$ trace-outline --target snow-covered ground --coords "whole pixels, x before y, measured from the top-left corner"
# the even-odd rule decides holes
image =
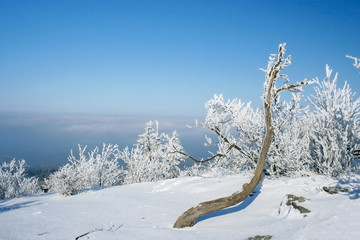
[[[273,239],[360,239],[360,176],[353,176],[347,181],[341,181],[341,186],[349,188],[349,192],[331,195],[323,190],[323,186],[336,186],[339,181],[321,176],[314,176],[295,179],[265,179],[254,195],[238,206],[217,212],[203,218],[191,228],[179,229],[172,228],[173,224],[181,213],[200,202],[227,195],[241,189],[242,184],[249,180],[251,176],[238,175],[221,178],[205,177],[191,177],[174,179],[150,183],[145,183],[106,188],[95,191],[87,191],[71,197],[63,197],[56,194],[50,194],[0,201],[0,239],[22,239],[26,240],[35,239],[86,239],[184,239],[188,240],[211,239],[245,239],[259,235],[271,235]],[[297,210],[285,204],[287,200],[286,194],[292,194],[306,198],[306,201],[298,204],[310,210],[306,217]]]

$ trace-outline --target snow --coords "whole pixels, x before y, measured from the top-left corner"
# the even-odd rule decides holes
[[[228,195],[240,189],[243,183],[248,182],[251,176],[247,175],[236,175],[219,178],[211,177],[189,177],[166,180],[149,183],[142,183],[105,188],[97,190],[86,191],[66,198],[56,194],[45,194],[0,201],[0,239],[75,239],[82,235],[79,239],[184,239],[188,240],[197,239],[245,239],[259,235],[270,235],[275,239],[358,239],[360,232],[359,224],[360,220],[360,176],[354,174],[346,180],[340,181],[318,175],[293,179],[265,179],[253,195],[238,206],[216,212],[202,218],[192,228],[176,229],[171,227],[181,213],[200,202]],[[285,204],[287,194],[292,194],[306,198],[305,202],[298,204],[312,211],[305,217],[297,210]],[[347,187],[350,191],[331,195],[323,190],[323,186],[337,186]]]

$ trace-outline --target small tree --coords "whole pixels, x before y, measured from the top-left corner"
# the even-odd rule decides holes
[[[153,121],[146,122],[145,132],[139,136],[137,142],[131,150],[127,146],[121,153],[121,159],[126,163],[126,173],[124,182],[125,184],[155,181],[162,179],[166,179],[175,177],[179,174],[180,170],[178,166],[184,160],[184,156],[176,152],[175,149],[182,149],[178,135],[176,131],[173,132],[171,136],[164,133],[159,134],[159,123],[155,120],[155,128],[153,125]]]
[[[252,178],[249,183],[244,184],[241,192],[236,192],[230,196],[225,197],[201,203],[196,206],[191,208],[183,213],[177,220],[174,225],[174,228],[180,228],[192,226],[198,218],[206,214],[238,204],[247,198],[252,192],[262,179],[262,174],[266,164],[267,153],[268,153],[274,135],[273,114],[276,113],[276,109],[274,105],[278,99],[280,93],[284,91],[296,91],[302,86],[308,84],[306,81],[297,83],[292,85],[288,85],[289,80],[286,74],[281,74],[281,72],[284,68],[290,65],[291,61],[291,56],[284,58],[285,50],[285,43],[279,45],[279,49],[278,54],[274,54],[270,56],[267,69],[263,70],[265,73],[265,78],[263,98],[264,114],[264,118],[266,131],[260,152],[256,162],[256,167]],[[228,151],[236,147],[224,136],[216,128],[212,130],[221,138],[228,143]],[[280,78],[285,80],[283,84],[279,88],[275,85]],[[238,151],[243,153],[243,149],[239,148]],[[213,155],[216,157],[222,157],[222,155]],[[243,154],[247,155],[249,154],[244,152]]]
[[[25,167],[26,163],[25,160],[16,161],[15,158],[8,163],[4,162],[0,165],[0,199],[7,198],[13,198],[21,196],[27,194],[34,194],[39,192],[38,179],[33,177],[26,177],[25,172]]]

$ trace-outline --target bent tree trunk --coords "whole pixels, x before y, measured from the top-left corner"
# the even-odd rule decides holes
[[[262,178],[262,173],[266,164],[266,157],[272,138],[273,134],[273,130],[272,128],[267,131],[264,141],[262,149],[259,158],[257,166],[255,170],[254,175],[249,183],[244,183],[242,192],[236,192],[229,196],[209,201],[203,202],[194,207],[191,208],[186,211],[178,218],[173,227],[178,228],[190,227],[201,217],[209,213],[216,211],[236,205],[243,201],[253,192],[256,187],[260,182]]]
[[[260,182],[262,178],[263,171],[266,165],[266,159],[267,153],[270,147],[274,132],[272,124],[271,115],[271,103],[272,99],[271,94],[271,87],[265,89],[267,95],[264,101],[264,107],[266,130],[266,134],[263,142],[262,147],[254,174],[252,178],[249,183],[245,183],[242,187],[242,192],[236,192],[229,196],[209,201],[203,202],[194,207],[191,208],[186,211],[178,218],[173,227],[178,228],[190,227],[201,217],[209,213],[233,206],[238,204],[243,201],[253,192],[256,187]],[[273,83],[268,85],[269,86],[275,85]],[[274,82],[276,78],[273,75]]]
[[[284,59],[285,49],[285,43],[279,45],[278,54],[271,56],[266,70],[262,70],[265,72],[265,80],[263,97],[264,115],[265,120],[266,134],[263,141],[261,150],[255,170],[254,175],[249,183],[243,184],[241,192],[236,192],[229,196],[209,201],[203,202],[194,207],[191,208],[186,211],[178,218],[173,227],[178,228],[190,227],[201,217],[209,213],[236,205],[245,200],[254,190],[260,182],[262,178],[263,171],[266,165],[266,157],[271,144],[274,133],[274,129],[272,123],[271,108],[272,104],[275,100],[280,92],[285,91],[293,91],[302,86],[310,83],[306,81],[300,82],[291,85],[287,85],[288,81],[288,77],[284,74],[280,74],[280,71],[287,66],[291,64],[291,57],[290,55]],[[283,78],[285,82],[282,87],[278,88],[276,86],[276,80],[279,78]]]

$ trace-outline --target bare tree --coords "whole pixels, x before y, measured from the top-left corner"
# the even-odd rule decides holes
[[[265,78],[263,98],[264,113],[266,132],[262,145],[260,153],[257,159],[257,164],[252,178],[249,183],[245,183],[242,187],[242,191],[235,192],[232,195],[210,201],[202,202],[195,207],[190,208],[186,211],[178,218],[173,227],[178,228],[190,227],[201,217],[209,213],[236,205],[243,201],[252,193],[263,177],[263,171],[266,165],[267,154],[271,144],[274,134],[274,128],[272,118],[272,114],[276,109],[273,108],[274,103],[282,91],[299,91],[303,85],[310,84],[306,81],[300,82],[294,84],[288,85],[289,80],[287,75],[280,73],[283,69],[291,64],[291,57],[290,55],[285,58],[285,43],[279,45],[278,54],[274,54],[270,55],[267,69],[260,69],[265,72]],[[247,155],[242,149],[230,143],[229,147],[229,151],[234,148],[243,154]],[[284,82],[281,87],[277,88],[276,81],[283,78]],[[215,127],[213,131],[226,142],[227,141]],[[205,160],[207,161],[223,155],[219,154]]]

